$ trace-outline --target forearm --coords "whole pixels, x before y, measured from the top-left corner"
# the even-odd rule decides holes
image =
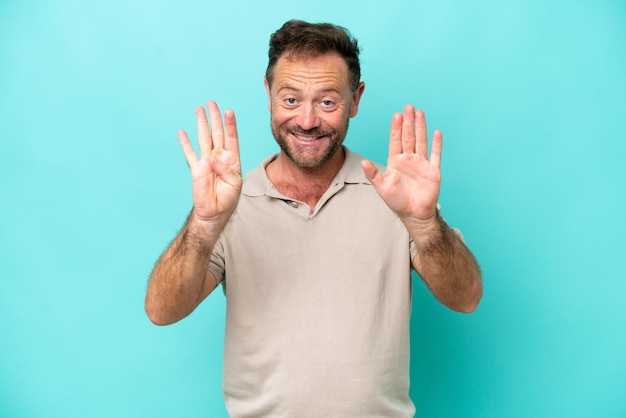
[[[152,322],[159,325],[171,324],[185,317],[216,287],[216,283],[207,283],[207,268],[213,247],[223,228],[223,223],[217,223],[213,224],[200,221],[195,217],[193,209],[185,224],[178,235],[157,261],[150,278],[145,301],[145,310]]]
[[[454,310],[468,313],[474,311],[478,305],[482,296],[482,286],[481,275],[479,266],[471,252],[437,213],[436,218],[429,222],[409,221],[405,220],[405,224],[418,249],[418,253],[414,259],[413,264],[415,268],[437,299],[445,305]]]

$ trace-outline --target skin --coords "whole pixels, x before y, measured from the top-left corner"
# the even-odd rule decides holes
[[[339,55],[332,53],[305,59],[287,56],[279,59],[275,67],[272,86],[265,80],[273,134],[282,149],[278,157],[265,168],[268,176],[277,189],[288,197],[305,202],[313,209],[343,164],[344,154],[341,146],[348,128],[349,119],[356,116],[364,87],[363,82],[353,91],[350,87],[347,65]],[[199,157],[195,152],[185,131],[179,131],[179,140],[191,172],[194,207],[181,231],[155,265],[148,287],[145,304],[147,314],[155,324],[166,325],[184,318],[217,287],[217,281],[206,269],[214,245],[237,205],[242,183],[237,131],[234,112],[227,110],[224,114],[224,123],[216,103],[210,101],[207,105],[209,121],[203,107],[195,109],[198,128]],[[482,296],[482,285],[479,267],[469,250],[451,231],[436,211],[441,182],[442,133],[434,131],[430,156],[424,113],[408,104],[402,112],[392,116],[386,172],[382,174],[370,160],[362,161],[364,173],[384,201],[402,220],[418,249],[413,265],[437,299],[453,310],[468,312],[475,310]]]
[[[329,54],[302,60],[291,57],[280,58],[275,67],[272,86],[265,79],[265,85],[268,96],[268,107],[272,116],[271,121],[272,131],[281,149],[281,153],[266,169],[268,176],[277,189],[287,196],[307,203],[313,209],[343,164],[344,158],[342,144],[347,132],[349,119],[357,115],[359,102],[364,90],[364,84],[360,83],[354,92],[349,86],[348,66],[338,54]]]
[[[407,105],[402,113],[395,114],[392,118],[387,166],[384,176],[368,159],[361,162],[365,174],[385,202],[400,218],[417,246],[418,252],[412,261],[413,266],[439,301],[453,310],[469,313],[476,309],[482,297],[482,285],[480,269],[474,257],[462,241],[456,236],[439,215],[437,205],[441,182],[441,173],[442,133],[438,130],[434,131],[430,156],[428,154],[428,140],[424,111],[416,110],[413,105]]]
[[[192,182],[192,193],[194,206],[183,228],[157,262],[151,276],[145,300],[145,309],[152,322],[158,325],[167,325],[178,321],[192,312],[198,304],[216,288],[217,282],[211,273],[206,270],[213,247],[237,204],[242,185],[240,158],[235,116],[229,109],[224,113],[224,125],[217,104],[211,101],[206,105],[210,116],[210,126],[204,108],[199,106],[196,110],[200,156],[196,154],[185,131],[179,131],[178,138],[191,172]]]

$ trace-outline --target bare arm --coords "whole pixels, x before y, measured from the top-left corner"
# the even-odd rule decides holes
[[[463,312],[471,312],[476,309],[482,296],[482,285],[479,267],[471,253],[439,216],[437,209],[441,180],[440,165],[442,146],[442,135],[440,131],[435,131],[429,160],[428,155],[428,142],[424,112],[414,110],[413,105],[407,105],[403,114],[396,114],[392,119],[387,169],[384,175],[370,161],[364,160],[362,164],[365,173],[385,202],[401,219],[418,249],[418,254],[413,260],[413,265],[438,300],[452,309]]]
[[[242,182],[235,116],[232,111],[226,111],[224,116],[225,130],[222,125],[221,115],[215,102],[209,102],[207,106],[211,121],[210,127],[203,107],[196,109],[200,158],[198,158],[185,132],[179,131],[179,140],[192,175],[192,190],[194,207],[181,231],[159,259],[151,275],[145,299],[145,310],[152,322],[159,325],[171,324],[183,318],[193,311],[200,302],[217,287],[217,281],[207,269],[213,247],[233,212],[238,200]]]
[[[151,321],[158,325],[166,325],[176,322],[191,313],[203,299],[211,293],[217,286],[217,281],[207,269],[212,249],[216,240],[215,235],[219,236],[219,228],[212,230],[196,219],[192,211],[179,234],[162,255],[157,262],[151,276],[145,302],[145,309]]]
[[[412,261],[414,267],[428,286],[431,291],[440,302],[454,310],[467,313],[473,312],[477,307],[482,296],[482,283],[479,265],[470,251],[460,239],[437,213],[432,223],[426,223],[403,220],[419,251]]]

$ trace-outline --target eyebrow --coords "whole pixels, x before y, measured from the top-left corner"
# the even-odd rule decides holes
[[[298,93],[302,91],[302,89],[301,89],[287,85],[283,86],[282,86],[278,89],[277,93],[280,93],[286,90],[291,92]],[[322,95],[330,93],[334,93],[339,95],[341,94],[338,88],[327,88],[320,91],[319,94]]]
[[[285,90],[296,92],[298,92],[301,90],[294,87],[288,86],[281,86],[278,90],[277,92],[280,93]]]

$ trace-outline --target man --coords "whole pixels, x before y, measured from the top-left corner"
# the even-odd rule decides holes
[[[179,235],[156,263],[146,295],[146,311],[153,322],[160,325],[176,322],[192,312],[219,284],[223,284],[227,305],[223,386],[228,412],[235,417],[411,417],[416,411],[408,395],[409,321],[411,306],[411,266],[415,268],[435,296],[450,309],[469,313],[477,307],[482,294],[479,268],[469,250],[440,217],[437,207],[440,185],[441,132],[435,131],[429,159],[425,115],[410,105],[392,119],[386,172],[342,146],[350,118],[356,116],[365,85],[360,79],[357,42],[342,28],[330,25],[290,21],[272,35],[265,84],[268,96],[272,132],[280,147],[280,153],[267,159],[242,182],[235,115],[229,110],[224,113],[224,125],[216,103],[207,103],[210,124],[203,107],[196,110],[200,156],[196,155],[185,132],[178,136],[192,175],[193,209]]]

